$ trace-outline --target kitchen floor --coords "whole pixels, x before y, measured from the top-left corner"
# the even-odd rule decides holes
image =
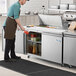
[[[34,58],[30,58],[28,59],[26,55],[20,54],[16,54],[20,56],[21,56],[22,59],[24,59],[34,62],[45,65],[47,66],[56,68],[64,70],[71,72],[76,73],[76,68],[75,68],[61,67],[60,65],[49,62],[38,59]],[[5,68],[1,66],[0,67],[0,76],[7,76],[5,75],[10,76],[10,75],[13,76],[28,76],[23,74],[22,74],[18,72]],[[0,36],[0,61],[3,60],[4,53],[2,51],[2,38]]]

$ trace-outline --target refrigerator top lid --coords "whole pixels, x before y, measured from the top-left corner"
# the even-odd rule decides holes
[[[48,15],[41,14],[37,15],[39,16],[40,25],[45,25],[58,27],[62,27],[62,21],[61,16],[57,15]]]

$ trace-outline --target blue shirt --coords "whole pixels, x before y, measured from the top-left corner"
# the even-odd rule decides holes
[[[12,17],[13,15],[14,19],[15,19],[19,18],[19,14],[21,6],[18,0],[16,3],[15,3],[9,8],[7,16],[10,17]],[[6,26],[6,19],[3,25],[4,26]]]

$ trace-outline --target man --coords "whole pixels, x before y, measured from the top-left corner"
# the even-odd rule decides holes
[[[25,31],[25,29],[21,24],[19,19],[20,9],[22,4],[23,6],[26,2],[26,0],[18,0],[17,2],[12,5],[9,9],[6,20],[5,19],[4,26],[3,24],[4,30],[5,32],[4,37],[6,41],[5,47],[4,60],[6,61],[10,61],[18,59],[22,58],[17,56],[16,57],[15,50],[15,34],[17,26],[18,23],[18,26],[22,29],[20,30]],[[9,51],[10,53],[10,58],[9,55]]]

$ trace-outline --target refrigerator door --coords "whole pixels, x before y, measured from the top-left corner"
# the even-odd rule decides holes
[[[65,36],[64,39],[64,48],[63,59],[63,63],[66,64],[76,66],[76,35],[63,35]]]
[[[61,65],[62,61],[62,37],[57,36],[48,34],[43,34],[42,37],[42,55],[43,59],[45,59],[53,62],[60,63]]]

